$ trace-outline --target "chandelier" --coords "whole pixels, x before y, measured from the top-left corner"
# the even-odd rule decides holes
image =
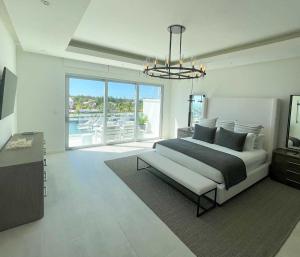
[[[187,66],[184,65],[182,56],[181,52],[182,46],[182,33],[187,29],[181,25],[172,25],[167,28],[170,34],[169,45],[169,55],[164,64],[161,61],[160,64],[156,58],[153,64],[146,64],[143,72],[148,76],[160,78],[165,79],[179,79],[177,80],[186,79],[192,79],[204,77],[206,74],[206,67],[202,64],[197,67],[193,61],[191,65]],[[173,34],[179,34],[180,36],[179,57],[179,61],[175,62],[171,62],[172,52],[172,38]]]

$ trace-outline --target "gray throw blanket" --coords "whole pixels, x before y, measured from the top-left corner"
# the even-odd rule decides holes
[[[220,171],[224,178],[226,190],[246,179],[247,175],[246,171],[246,167],[243,161],[239,158],[233,155],[212,149],[204,146],[181,139],[170,139],[166,140],[160,141],[154,144],[153,148],[155,148],[157,143],[164,146],[184,154],[190,157],[200,161]]]

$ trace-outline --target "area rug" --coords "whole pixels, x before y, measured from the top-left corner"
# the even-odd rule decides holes
[[[195,215],[196,205],[177,190],[170,186],[154,174],[155,169],[136,171],[136,156],[128,157],[106,161],[106,163],[148,207],[152,209],[157,216],[177,235],[194,254],[200,257],[274,257],[290,234],[293,229],[300,219],[300,190],[295,189],[267,178],[240,194],[221,206],[218,207],[198,218]]]

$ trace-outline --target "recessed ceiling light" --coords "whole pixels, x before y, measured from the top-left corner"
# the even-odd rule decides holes
[[[47,0],[41,0],[41,1],[45,6],[49,6],[50,4],[51,3]]]

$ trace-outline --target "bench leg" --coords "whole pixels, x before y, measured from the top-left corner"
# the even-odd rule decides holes
[[[217,187],[214,191],[214,203],[213,207],[217,207],[216,206],[217,202],[216,204],[217,192]]]
[[[139,157],[137,157],[137,171],[139,171]]]
[[[200,197],[202,196],[198,196],[197,205],[197,215],[195,216],[199,217],[202,213],[203,215],[203,211],[201,214],[200,212]]]
[[[146,162],[140,158],[138,156],[137,159],[137,171],[138,171],[149,168],[150,167],[152,166],[150,165]],[[143,161],[142,162],[147,164],[148,166],[140,168],[139,165],[139,160]]]
[[[217,192],[217,188],[216,188],[212,190],[206,193],[206,194],[212,191],[214,191],[214,200],[211,200],[212,204],[212,206],[208,208],[205,208],[205,207],[201,205],[200,200],[203,195],[198,196],[197,203],[197,212],[196,216],[199,217],[205,213],[206,212],[216,207],[216,200]],[[200,212],[200,207],[203,210],[201,211]]]

